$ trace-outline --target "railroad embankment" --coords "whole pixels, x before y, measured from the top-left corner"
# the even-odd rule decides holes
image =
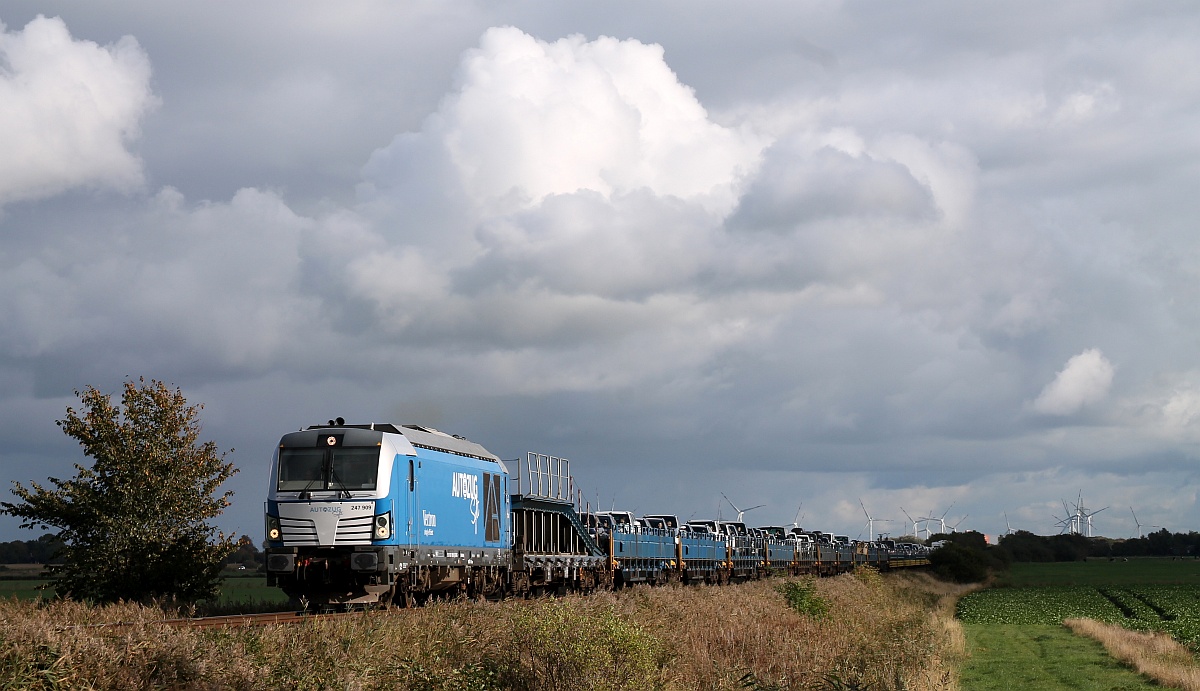
[[[960,590],[919,574],[882,575],[866,571],[827,579],[773,579],[726,587],[639,588],[590,596],[526,601],[437,603],[423,608],[375,612],[268,626],[164,627],[161,610],[126,604],[99,608],[70,602],[0,602],[0,687],[39,688],[207,688],[638,689],[798,689],[803,688],[956,689],[955,670],[962,654],[962,638],[948,606]],[[94,626],[122,622],[122,627]]]

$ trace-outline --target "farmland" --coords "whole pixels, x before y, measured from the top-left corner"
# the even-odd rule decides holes
[[[1103,587],[1080,585],[993,589],[967,595],[958,605],[958,615],[963,622],[969,624],[1014,625],[1056,625],[1068,618],[1088,618],[1115,624],[1134,630],[1158,630],[1170,633],[1173,637],[1195,649],[1200,649],[1200,586],[1178,585]]]
[[[1080,619],[1111,624],[1111,631],[1162,631],[1194,651],[1200,650],[1200,564],[1193,560],[1137,559],[1128,561],[1095,560],[1087,562],[1018,564],[991,588],[966,595],[958,601],[956,613],[968,638],[970,657],[960,676],[964,688],[980,690],[1011,687],[1140,688],[1144,681],[1105,654],[1099,643],[1072,635],[1062,622],[1072,620],[1071,630],[1081,630]],[[1115,635],[1089,633],[1087,637],[1099,640],[1124,662],[1163,682],[1180,674],[1190,674],[1195,665],[1186,650],[1175,656],[1166,668],[1150,669],[1116,652],[1105,639]],[[1145,656],[1160,645],[1141,638],[1143,650],[1133,654]],[[1076,686],[1067,685],[1068,680],[1091,679]],[[1103,623],[1091,627],[1102,631]]]
[[[1119,625],[1127,629],[1164,631],[1195,650],[1200,650],[1200,565],[1192,561],[1136,560],[1132,562],[1093,562],[1035,565],[1020,565],[1011,579],[1025,586],[993,588],[968,595],[959,602],[957,614],[964,623],[998,625],[1058,625],[1066,618],[1088,618]],[[1040,581],[1051,585],[1036,585]]]
[[[230,571],[222,581],[220,595],[216,602],[208,603],[201,611],[211,610],[215,613],[223,613],[232,610],[263,611],[281,607],[286,604],[287,598],[280,589],[266,586],[266,577],[258,574],[243,575]],[[0,580],[0,599],[30,600],[55,597],[55,593],[44,573],[35,574],[42,577],[15,578],[10,574]]]

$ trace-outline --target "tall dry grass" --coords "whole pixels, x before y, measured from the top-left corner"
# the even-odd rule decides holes
[[[963,651],[946,632],[947,621],[953,626],[953,609],[934,610],[942,586],[929,579],[886,578],[868,569],[853,575],[810,581],[814,594],[829,606],[822,617],[805,616],[782,605],[777,580],[751,583],[734,588],[706,588],[700,597],[686,590],[642,590],[622,602],[628,612],[663,640],[670,641],[675,655],[670,680],[680,688],[699,689],[738,688],[738,683],[780,688],[956,689],[955,672]]]
[[[1113,657],[1127,664],[1166,687],[1200,691],[1200,671],[1193,656],[1189,650],[1166,633],[1156,632],[1132,631],[1113,624],[1104,623],[1091,619],[1065,619],[1064,624],[1078,635],[1084,635],[1099,641]]]
[[[374,613],[265,628],[175,629],[153,622],[163,615],[154,609],[131,605],[96,607],[67,602],[40,604],[0,600],[0,688],[95,688],[272,689],[281,687],[367,689],[858,689],[955,690],[955,670],[962,655],[961,634],[943,601],[962,591],[922,576],[885,576],[869,572],[804,582],[810,594],[827,605],[824,615],[810,616],[790,608],[777,579],[729,587],[643,588],[584,597],[491,603],[439,603],[421,609]],[[119,632],[94,624],[127,623]]]

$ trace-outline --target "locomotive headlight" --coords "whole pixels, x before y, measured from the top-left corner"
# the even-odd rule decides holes
[[[266,518],[266,534],[268,539],[274,541],[279,540],[281,536],[280,522],[278,517],[267,515]]]
[[[374,533],[375,539],[386,539],[391,537],[391,530],[390,512],[388,513],[376,515],[374,519]]]

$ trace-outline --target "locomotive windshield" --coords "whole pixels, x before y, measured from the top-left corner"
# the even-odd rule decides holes
[[[378,446],[356,448],[352,447],[324,448],[281,448],[279,456],[278,491],[355,491],[372,490],[376,489],[380,450]]]

